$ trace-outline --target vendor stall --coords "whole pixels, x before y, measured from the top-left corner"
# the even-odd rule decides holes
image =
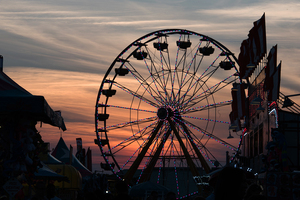
[[[66,129],[63,119],[59,111],[53,111],[43,96],[37,96],[33,95],[19,85],[3,72],[3,58],[0,54],[0,167],[0,185],[3,185],[13,178],[25,176],[28,184],[34,184],[34,182],[40,175],[51,171],[42,171],[46,168],[37,168],[42,166],[38,156],[41,151],[48,151],[44,148],[44,142],[40,134],[35,127],[38,122],[46,123],[65,131]]]

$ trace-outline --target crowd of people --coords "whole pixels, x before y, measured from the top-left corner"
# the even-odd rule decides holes
[[[203,194],[200,193],[196,196],[188,198],[190,200],[228,200],[226,199],[235,200],[257,200],[266,199],[263,193],[263,189],[260,185],[256,183],[254,177],[249,178],[246,172],[240,169],[231,167],[224,167],[221,171],[217,172],[210,176],[209,182],[209,186],[212,188],[212,192],[207,196],[200,196]],[[123,181],[119,181],[115,183],[112,193],[108,193],[101,191],[82,191],[77,193],[75,200],[144,200],[144,198],[139,198],[133,197],[129,195],[129,189],[127,184]],[[53,184],[41,184],[44,182],[39,182],[41,183],[35,185],[35,193],[29,200],[62,200],[58,196],[58,192]],[[174,192],[169,192],[163,196],[159,196],[159,191],[152,191],[146,200],[176,200],[177,196]],[[6,198],[0,198],[2,200]]]
[[[196,200],[228,200],[226,199],[235,200],[257,200],[266,199],[266,196],[264,195],[262,186],[256,183],[254,176],[249,177],[247,173],[241,169],[230,167],[224,167],[221,171],[216,173],[209,178],[209,184],[213,189],[210,195],[205,197],[200,195],[194,196],[189,199]],[[114,198],[112,195],[110,199],[102,199],[105,200],[137,200],[128,195],[128,187],[124,182],[116,183],[116,190],[117,194]],[[163,198],[159,197],[158,192],[153,190],[146,200],[176,200],[176,194],[173,192],[168,192]]]
[[[235,200],[256,200],[265,199],[265,196],[263,194],[263,190],[261,186],[254,181],[256,180],[252,177],[247,177],[247,174],[241,169],[230,167],[224,167],[221,171],[210,178],[209,183],[212,188],[213,188],[213,192],[205,200],[222,200],[226,199]]]

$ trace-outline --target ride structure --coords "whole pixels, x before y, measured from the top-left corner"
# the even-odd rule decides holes
[[[232,102],[232,93],[236,92],[236,87],[243,85],[236,65],[237,59],[231,51],[219,42],[205,35],[191,31],[179,29],[166,29],[150,33],[136,40],[126,47],[114,60],[103,77],[97,97],[95,113],[96,144],[98,144],[105,163],[101,164],[113,172],[120,180],[124,180],[130,185],[136,184],[150,180],[155,176],[156,183],[165,185],[167,173],[164,169],[173,174],[173,179],[167,182],[174,182],[172,190],[176,191],[178,198],[183,198],[202,191],[200,176],[210,172],[212,166],[223,164],[222,159],[224,155],[218,155],[219,151],[236,153],[237,147],[228,143],[226,138],[228,134],[228,127],[233,124],[229,122],[228,114],[231,110]],[[180,169],[188,169],[194,180],[187,185],[187,179],[182,179]],[[235,126],[235,131],[239,131],[239,127]]]

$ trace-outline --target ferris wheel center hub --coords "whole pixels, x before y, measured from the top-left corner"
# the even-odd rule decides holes
[[[173,117],[175,116],[176,118],[180,118],[178,117],[180,116],[178,111],[176,110],[174,111],[170,108],[162,107],[158,109],[157,114],[158,118],[161,120],[165,120],[169,117]]]
[[[158,118],[162,120],[168,119],[167,118],[169,115],[168,109],[163,107],[162,107],[158,109],[157,114]]]

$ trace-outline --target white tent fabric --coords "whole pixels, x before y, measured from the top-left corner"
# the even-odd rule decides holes
[[[70,150],[67,146],[62,137],[60,137],[59,141],[54,150],[51,154],[57,159],[64,163],[72,165],[74,167],[81,173],[82,177],[84,177],[92,175],[92,172],[85,167],[72,153],[71,156],[71,164],[70,161]]]
[[[43,167],[38,167],[37,172],[34,172],[35,179],[44,179],[59,180],[63,180],[67,181],[69,179],[65,176],[61,176],[63,175],[58,174],[49,168],[48,166],[41,162],[41,163]]]

